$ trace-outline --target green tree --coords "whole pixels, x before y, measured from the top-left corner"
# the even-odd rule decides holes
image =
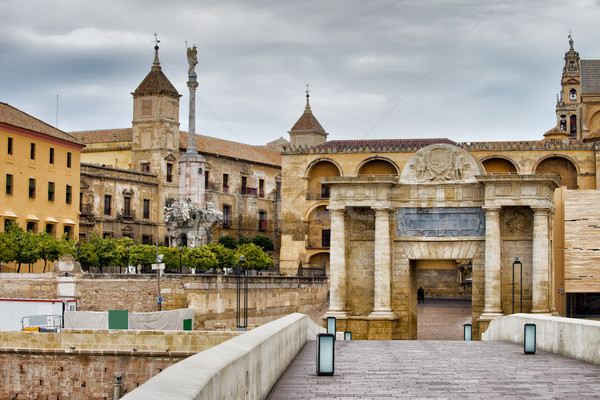
[[[81,265],[84,270],[89,271],[90,267],[98,265],[98,255],[95,251],[94,245],[91,243],[98,237],[94,234],[89,241],[83,241],[80,246],[81,253],[79,257],[79,261]]]
[[[218,243],[223,245],[224,246],[229,249],[235,250],[237,246],[237,241],[233,237],[229,235],[224,235],[226,236],[223,236],[219,239]]]
[[[235,264],[237,262],[234,250],[228,248],[222,244],[210,243],[207,247],[216,257],[218,265],[218,268],[232,268]]]
[[[160,246],[159,249],[159,254],[164,254],[163,261],[165,264],[165,270],[179,270],[180,264],[180,252],[178,247],[174,247]],[[188,248],[183,246],[181,253],[181,259],[188,252]]]
[[[207,248],[207,246],[201,246],[189,250],[184,260],[186,265],[191,268],[196,269],[205,270],[218,267],[217,258],[214,253]]]
[[[17,272],[20,272],[22,263],[31,264],[36,262],[39,258],[39,251],[37,247],[37,236],[29,232],[26,232],[16,224],[7,224],[7,227],[5,232],[6,250],[6,257],[11,259],[6,262],[14,262],[18,263]]]
[[[257,235],[252,239],[252,243],[260,247],[265,251],[272,251],[274,248],[274,242],[269,237],[262,235]]]
[[[248,244],[240,245],[236,250],[236,259],[239,259],[239,256],[244,255],[245,260],[248,264],[248,269],[261,270],[271,269],[274,265],[273,260],[267,255],[264,252],[260,247],[252,243]]]
[[[38,249],[38,254],[40,259],[44,260],[44,265],[43,272],[45,272],[49,260],[52,262],[57,260],[63,253],[63,249],[61,245],[61,242],[47,232],[43,231],[37,235]]]
[[[238,246],[247,244],[252,243],[252,240],[250,238],[242,236],[239,240],[238,242]]]
[[[117,255],[116,265],[120,267],[127,267],[130,262],[130,250],[133,245],[133,239],[127,237],[123,237],[115,240]]]
[[[6,227],[7,227],[6,231],[0,233],[0,262],[6,263],[15,261],[18,251],[18,243],[15,239],[15,236],[12,232],[12,223],[8,223]]]
[[[150,265],[156,261],[156,247],[153,245],[143,245],[139,244],[141,245],[132,246],[129,251],[130,257],[130,261],[131,265],[136,265],[140,264],[144,266]]]
[[[93,235],[92,239],[87,242],[83,242],[81,248],[81,254],[80,261],[83,266],[88,269],[92,266],[97,266],[102,274],[103,268],[112,265],[118,265],[119,259],[121,255],[118,251],[116,241],[110,237],[104,238],[100,238],[96,235]]]

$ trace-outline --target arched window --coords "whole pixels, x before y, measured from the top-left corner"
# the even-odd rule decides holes
[[[569,92],[569,96],[570,100],[577,100],[577,94],[576,89],[571,89]]]
[[[575,165],[568,159],[555,156],[547,158],[540,162],[536,168],[535,173],[540,174],[552,174],[559,175],[563,186],[567,186],[568,189],[577,189],[577,170]]]
[[[571,115],[570,118],[570,131],[571,137],[572,135],[577,133],[577,119],[576,115]]]
[[[397,175],[398,171],[394,165],[388,161],[379,159],[375,159],[367,162],[361,166],[358,172],[358,175]]]
[[[487,174],[514,174],[518,172],[515,166],[511,161],[502,158],[496,157],[492,157],[494,158],[489,158],[481,162],[483,165]]]
[[[309,186],[307,194],[307,199],[325,199],[329,198],[329,186],[320,183],[320,177],[335,177],[340,176],[340,172],[335,164],[327,160],[323,160],[316,163],[317,164],[312,165],[308,174],[309,182]]]

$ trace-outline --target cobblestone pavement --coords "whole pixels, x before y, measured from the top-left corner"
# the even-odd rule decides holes
[[[279,381],[269,399],[454,399],[532,399],[600,399],[600,366],[567,358],[538,350],[535,355],[524,355],[522,345],[502,342],[427,341],[337,341],[335,347],[335,376],[317,376],[315,371],[316,343],[312,341],[307,343]]]
[[[464,331],[463,324],[471,323],[471,299],[426,298],[424,303],[418,305],[418,317],[417,336],[419,340],[463,340]]]

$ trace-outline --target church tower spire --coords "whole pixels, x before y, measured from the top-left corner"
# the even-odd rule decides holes
[[[292,148],[300,146],[304,146],[313,147],[326,142],[328,134],[321,125],[313,114],[309,103],[310,95],[309,85],[306,85],[306,105],[302,115],[288,133],[290,134],[290,145]]]
[[[574,50],[573,34],[569,33],[569,49],[565,54],[564,58],[565,62],[561,80],[561,92],[557,102],[556,110],[557,118],[557,126],[560,131],[566,132],[571,139],[581,139],[581,81],[580,60],[579,53]]]

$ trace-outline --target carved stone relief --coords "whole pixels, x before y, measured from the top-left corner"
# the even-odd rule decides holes
[[[354,240],[372,240],[375,229],[375,215],[373,210],[367,208],[357,207],[348,207],[346,214],[349,220],[351,239]]]
[[[398,237],[451,237],[474,236],[485,236],[485,214],[484,210],[478,207],[444,207],[442,208],[399,208],[396,215],[397,223],[397,231],[396,233]]]
[[[414,154],[408,161],[402,172],[400,181],[404,183],[415,182],[437,182],[460,181],[475,181],[475,175],[482,174],[482,168],[479,162],[461,148],[446,144],[436,144],[421,149]]]
[[[530,238],[533,234],[533,214],[531,209],[527,207],[503,207],[501,212],[502,232],[503,237],[520,238]]]

